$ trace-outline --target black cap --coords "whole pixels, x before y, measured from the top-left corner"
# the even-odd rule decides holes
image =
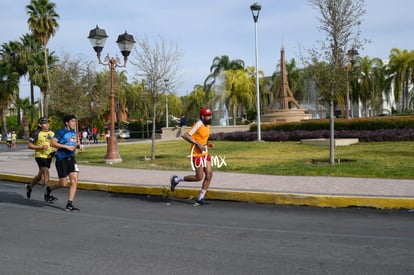
[[[49,118],[43,117],[41,117],[40,119],[39,117],[38,124],[46,123],[51,122],[47,119]]]

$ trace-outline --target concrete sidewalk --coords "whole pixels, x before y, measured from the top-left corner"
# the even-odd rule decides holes
[[[287,205],[303,205],[323,207],[344,207],[353,206],[396,209],[401,208],[409,209],[414,208],[414,180],[375,179],[355,178],[327,177],[276,176],[221,172],[215,171],[210,189],[205,199],[241,201],[245,202]],[[80,169],[79,182],[79,189],[96,190],[111,192],[169,196],[188,199],[197,197],[202,183],[180,183],[173,194],[169,189],[169,180],[172,173],[181,176],[192,174],[192,170],[184,171],[165,171],[117,168],[109,166],[99,166],[79,165]],[[33,150],[24,149],[24,150],[0,153],[0,180],[8,180],[18,182],[28,183],[37,172],[38,168],[33,158]],[[52,182],[57,180],[56,170],[53,163],[50,170]]]

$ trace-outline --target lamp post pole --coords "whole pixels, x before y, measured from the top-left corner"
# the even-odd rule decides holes
[[[168,89],[169,79],[164,79],[166,90],[166,128],[170,127],[169,126],[168,113]]]
[[[110,128],[110,136],[108,140],[107,147],[107,152],[103,160],[108,164],[123,162],[119,154],[117,141],[115,135],[115,119],[116,121],[115,104],[114,77],[116,67],[126,67],[127,60],[130,53],[135,43],[133,36],[126,33],[118,36],[118,40],[116,41],[124,58],[124,62],[121,66],[121,61],[118,57],[112,58],[108,54],[105,58],[104,62],[101,61],[101,53],[103,49],[107,37],[106,33],[104,29],[100,29],[97,25],[96,28],[91,30],[88,38],[97,54],[97,56],[99,63],[105,66],[108,66],[110,70],[110,93],[109,97],[110,101],[110,117],[111,121]]]
[[[257,22],[259,17],[260,9],[261,11],[261,6],[256,3],[250,6],[255,26],[255,63],[256,87],[256,93],[257,113],[257,141],[261,141],[261,128],[260,109],[260,95],[259,86],[258,65],[258,45],[257,26]]]

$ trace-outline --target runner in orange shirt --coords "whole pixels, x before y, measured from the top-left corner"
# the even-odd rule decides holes
[[[207,147],[213,147],[213,145],[208,143],[208,140],[210,132],[210,127],[212,120],[212,111],[208,108],[202,108],[200,111],[200,118],[182,137],[191,144],[191,159],[193,168],[195,171],[195,175],[188,175],[184,177],[172,176],[170,181],[171,187],[171,191],[174,191],[179,182],[185,181],[190,182],[200,181],[204,178],[199,196],[194,205],[195,206],[204,205],[208,203],[204,199],[206,193],[210,185],[213,173],[211,162],[211,157],[208,152]]]

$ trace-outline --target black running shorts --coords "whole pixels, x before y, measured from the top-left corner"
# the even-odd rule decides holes
[[[42,169],[40,168],[45,167],[50,168],[51,162],[52,162],[52,158],[40,158],[36,157],[35,160],[38,165],[39,169]]]
[[[67,177],[70,173],[74,172],[78,172],[80,170],[78,170],[75,158],[72,156],[73,157],[68,157],[61,160],[56,159],[56,168],[58,175],[59,178],[63,178]]]

